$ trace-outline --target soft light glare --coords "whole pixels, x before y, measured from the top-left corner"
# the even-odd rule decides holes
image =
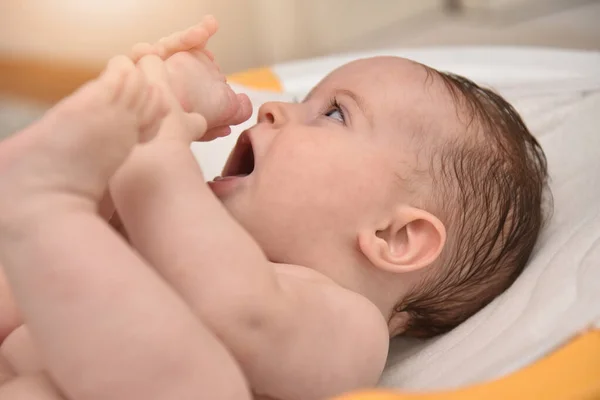
[[[178,15],[178,10],[171,2],[159,0],[0,0],[0,53],[27,54],[45,58],[60,58],[103,63],[110,57],[116,54],[127,53],[135,42],[155,40],[174,29],[164,24],[165,15]],[[181,23],[175,26],[186,26]]]
[[[59,1],[54,1],[53,4],[54,8],[69,12],[73,12],[79,15],[90,14],[110,14],[134,11],[136,7],[147,6],[147,2],[140,0],[111,0],[107,1],[99,0],[88,0],[84,1],[78,0],[63,0]]]

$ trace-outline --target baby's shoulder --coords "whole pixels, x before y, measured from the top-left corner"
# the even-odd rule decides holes
[[[284,264],[273,264],[281,285],[286,292],[291,292],[294,298],[300,299],[302,305],[308,312],[312,311],[324,318],[333,317],[339,322],[343,322],[349,327],[355,324],[366,326],[368,330],[382,332],[387,338],[388,332],[387,322],[379,309],[368,298],[341,286],[332,279],[315,270],[303,266]]]
[[[289,302],[285,312],[292,329],[286,330],[284,350],[278,351],[279,356],[283,355],[287,361],[296,359],[299,369],[326,374],[336,371],[339,380],[335,380],[335,385],[346,390],[357,383],[361,386],[374,385],[378,380],[387,356],[389,341],[389,332],[386,319],[375,305],[365,297],[339,285],[331,279],[312,269],[293,265],[274,264],[284,296]]]
[[[286,278],[297,279],[307,282],[327,284],[336,284],[333,280],[319,272],[307,267],[297,265],[276,263],[271,263],[278,277]]]

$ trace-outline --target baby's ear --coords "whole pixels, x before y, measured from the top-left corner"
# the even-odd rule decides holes
[[[446,238],[446,231],[442,222],[432,214],[426,211],[405,205],[401,205],[391,215],[377,227],[366,228],[359,232],[358,242],[360,250],[374,266],[382,270],[393,273],[403,273],[415,271],[428,266],[436,260],[444,246]]]

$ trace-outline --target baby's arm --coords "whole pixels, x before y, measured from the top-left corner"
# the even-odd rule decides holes
[[[183,297],[197,314],[225,343],[241,364],[253,387],[259,393],[287,400],[320,398],[358,387],[376,384],[387,354],[388,334],[385,322],[376,308],[366,300],[337,286],[314,272],[304,271],[302,276],[311,275],[310,280],[292,273],[278,273],[249,234],[231,217],[204,182],[202,173],[185,140],[160,140],[164,132],[159,132],[157,140],[138,149],[113,179],[112,190],[116,204],[133,245]],[[161,128],[172,138],[177,137],[178,125],[166,121]]]
[[[120,171],[115,182],[115,198],[133,245],[183,297],[206,323],[225,343],[241,364],[254,390],[278,386],[278,392],[266,394],[287,400],[321,398],[360,386],[375,385],[385,362],[388,339],[387,327],[378,310],[369,302],[326,281],[313,282],[287,274],[277,274],[257,244],[226,211],[203,181],[201,172],[187,145],[173,143],[168,146],[147,145],[133,169]]]

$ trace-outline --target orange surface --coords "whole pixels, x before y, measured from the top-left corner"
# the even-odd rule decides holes
[[[62,61],[17,57],[0,56],[0,95],[9,95],[24,99],[36,101],[50,105],[68,95],[84,83],[98,76],[103,66],[83,64],[71,61]],[[251,88],[276,92],[283,92],[283,87],[279,79],[270,68],[257,68],[228,76],[228,81],[247,86]]]
[[[101,67],[73,62],[19,57],[0,56],[0,95],[8,95],[28,100],[32,100],[50,105],[68,95],[84,83],[98,76],[102,69]]]
[[[555,400],[579,399],[584,400],[600,399],[600,331],[591,331],[575,338],[568,344],[530,366],[505,377],[486,383],[449,391],[418,393],[406,393],[386,391],[371,391],[343,396],[336,400],[481,400],[532,399]]]
[[[243,85],[253,89],[263,90],[277,92],[283,92],[283,87],[279,79],[270,68],[267,67],[263,68],[253,69],[227,76],[228,82]]]

